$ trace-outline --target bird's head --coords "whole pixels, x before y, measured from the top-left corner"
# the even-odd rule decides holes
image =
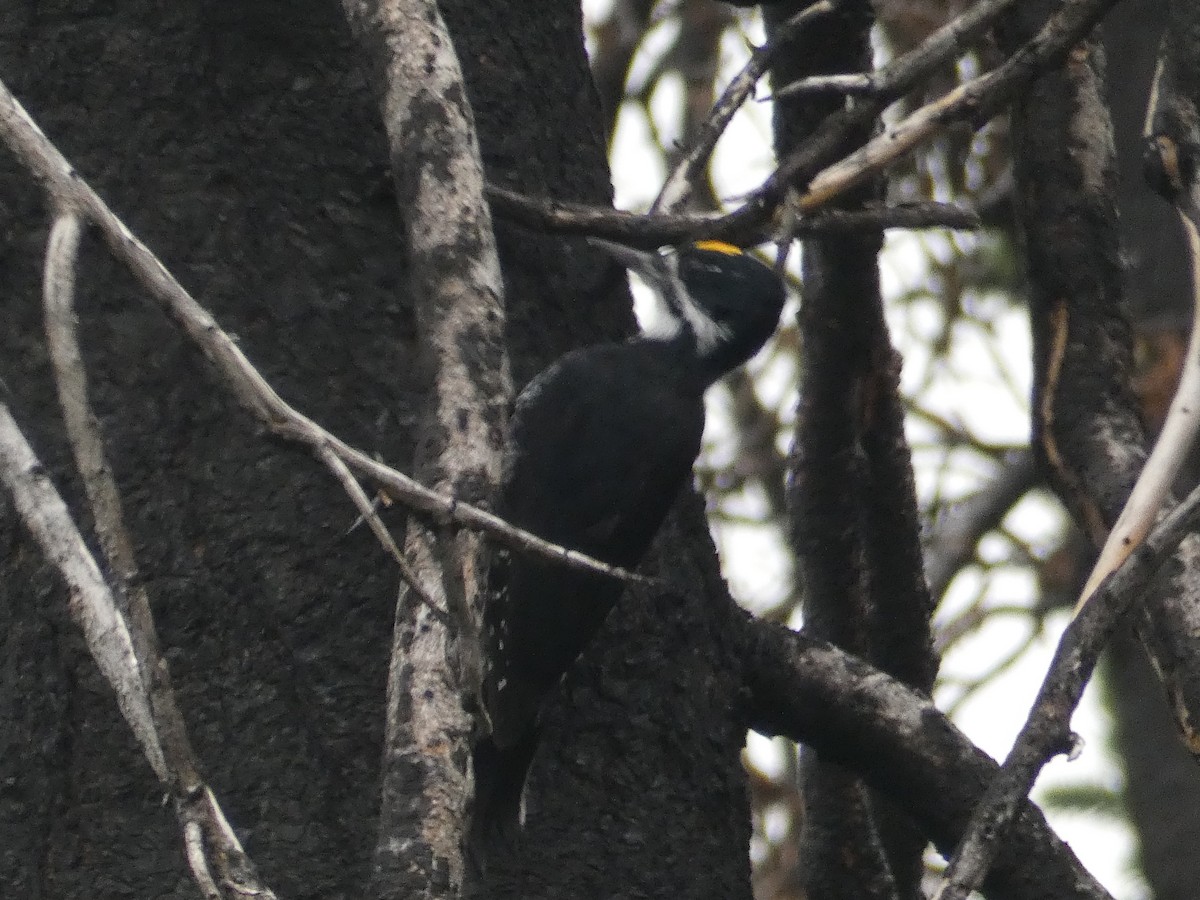
[[[782,280],[776,272],[736,246],[721,241],[705,240],[665,250],[645,252],[604,240],[594,239],[590,242],[606,251],[627,268],[636,273],[661,300],[668,320],[663,327],[656,330],[657,335],[690,342],[703,365],[712,370],[714,378],[742,364],[761,348],[778,324],[786,294]]]

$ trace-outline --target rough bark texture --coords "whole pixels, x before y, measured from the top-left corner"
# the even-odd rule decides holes
[[[727,673],[735,660],[724,636],[727,608],[700,504],[691,499],[661,537],[648,571],[669,571],[695,601],[666,606],[627,594],[551,703],[527,794],[527,838],[507,867],[492,866],[487,875],[496,896],[632,895],[748,896],[749,814],[738,754],[745,738],[734,716],[739,679]],[[605,202],[609,195],[600,110],[582,52],[569,57],[565,49],[582,47],[579,12],[569,1],[543,0],[519,5],[456,3],[442,7],[452,33],[473,36],[459,51],[477,117],[489,179],[509,188],[574,200]],[[509,322],[515,386],[519,390],[540,367],[570,347],[628,333],[632,326],[623,274],[579,240],[551,238],[500,224],[496,233],[509,289]]]
[[[923,696],[843,651],[776,625],[743,629],[751,695],[748,712],[752,726],[773,733],[783,733],[818,749],[822,759],[851,768],[869,785],[908,812],[943,854],[949,855],[997,769],[996,763],[975,747]],[[1008,831],[984,887],[989,896],[1049,900],[1108,897],[1102,887],[1074,860],[1069,848],[1050,831],[1037,807],[1025,801]]]
[[[877,265],[882,236],[875,235],[806,240],[803,245],[804,300],[799,319],[803,348],[802,383],[790,485],[790,527],[804,593],[806,632],[851,650],[921,690],[930,690],[935,670],[929,628],[932,605],[924,580],[911,467],[898,392],[899,361],[891,346],[884,320]],[[801,866],[809,893],[823,897],[915,897],[919,893],[925,839],[885,801],[869,797],[857,781],[835,766],[809,753],[804,760],[805,819]],[[868,31],[874,19],[869,4],[861,2],[811,24],[772,70],[776,89],[801,76],[863,70],[871,64]],[[841,100],[787,99],[776,106],[776,150],[781,157],[792,151]],[[855,190],[845,201],[850,207],[880,194],[876,182]],[[794,13],[797,5],[785,3],[766,14],[772,26]],[[870,125],[849,136],[846,151],[870,137]]]
[[[1106,142],[1110,127],[1099,101],[1104,85],[1082,53],[1075,55],[1066,71],[1045,77],[1013,118],[1021,210],[1029,251],[1037,381],[1034,400],[1040,447],[1051,468],[1060,472],[1059,489],[1073,502],[1093,540],[1102,540],[1106,523],[1112,522],[1144,459],[1144,436],[1129,385],[1132,371],[1131,339],[1122,306],[1123,282],[1136,316],[1153,327],[1169,326],[1179,318],[1169,312],[1172,295],[1185,310],[1189,303],[1189,282],[1178,218],[1167,204],[1150,194],[1141,178],[1141,128],[1158,31],[1146,22],[1163,22],[1164,4],[1120,5],[1106,28],[1109,59],[1108,98],[1113,105],[1119,180]],[[1188,776],[1169,761],[1183,752],[1164,755],[1158,750],[1169,737],[1148,729],[1167,724],[1161,683],[1151,690],[1125,642],[1109,670],[1118,721],[1116,740],[1126,761],[1130,809],[1142,838],[1148,878],[1170,898],[1177,871],[1193,856],[1184,823],[1194,806],[1180,801],[1179,779],[1195,779],[1194,762]],[[1194,604],[1196,552],[1195,540],[1185,543],[1141,612],[1140,631],[1165,672],[1180,684],[1179,697],[1196,696],[1184,674],[1193,666],[1185,649],[1196,631],[1179,612]],[[1118,249],[1114,197],[1120,205],[1124,255]],[[1151,798],[1170,795],[1169,807],[1155,808]],[[1073,122],[1066,131],[1055,129],[1054,122]],[[1128,259],[1129,271],[1122,282],[1122,260]]]
[[[345,0],[347,16],[369,59],[388,139],[393,178],[411,270],[408,288],[414,302],[420,344],[430,353],[435,372],[425,407],[414,475],[424,483],[470,504],[490,503],[499,482],[504,452],[506,411],[511,395],[504,325],[503,290],[473,116],[454,46],[434,0],[380,3]],[[398,605],[389,676],[379,827],[373,889],[380,898],[461,896],[466,874],[462,837],[468,827],[472,780],[470,754],[481,665],[478,637],[484,599],[489,549],[482,534],[410,521],[405,551],[426,598],[406,588]]]
[[[1140,866],[1155,900],[1189,900],[1195,893],[1198,866],[1195,849],[1200,843],[1200,826],[1195,809],[1200,802],[1200,784],[1195,761],[1179,740],[1176,726],[1162,697],[1162,686],[1139,643],[1127,632],[1114,641],[1102,672],[1107,697],[1112,700],[1115,711],[1114,744],[1122,759],[1125,776],[1124,802],[1140,841]]]
[[[1047,74],[1014,110],[1013,123],[1018,217],[1023,233],[1029,271],[1035,359],[1034,417],[1035,443],[1050,477],[1093,540],[1101,540],[1132,485],[1144,457],[1144,434],[1131,393],[1132,337],[1128,321],[1121,310],[1121,267],[1113,190],[1115,181],[1111,123],[1100,98],[1104,79],[1095,66],[1098,50],[1091,44],[1074,55],[1063,72]],[[1007,45],[1012,46],[1035,28],[1044,15],[1033,9],[1009,25]]]
[[[228,327],[288,399],[352,442],[408,469],[429,377],[427,349],[417,344],[378,108],[336,3],[162,4],[130,0],[117,4],[13,3],[0,21],[0,72],[74,162]],[[367,881],[376,815],[386,670],[397,577],[366,529],[344,534],[355,514],[339,488],[306,457],[263,439],[115,265],[91,248],[80,284],[85,353],[146,580],[200,759],[267,880],[287,897],[358,897]],[[488,872],[496,896],[748,896],[748,810],[738,753],[743,743],[735,653],[725,638],[727,603],[698,501],[692,499],[667,530],[653,565],[685,586],[686,604],[628,596],[555,702],[532,776],[528,846],[506,870]],[[65,614],[63,593],[4,507],[0,559],[0,880],[14,896],[194,896],[167,811]],[[532,193],[596,202],[608,198],[602,118],[583,57],[578,6],[563,0],[481,4],[461,0],[441,5],[462,59],[490,179]],[[548,361],[573,346],[627,333],[633,325],[624,276],[582,244],[501,226],[497,234],[509,301],[508,333],[518,387]],[[38,326],[37,281],[46,222],[36,193],[5,157],[0,160],[0,253],[6,326],[0,333],[0,377],[55,478],[74,497]]]
[[[1102,32],[1107,68],[1105,95],[1112,113],[1118,172],[1116,193],[1120,216],[1120,231],[1125,269],[1125,294],[1132,315],[1139,327],[1187,326],[1190,309],[1190,278],[1185,241],[1177,214],[1171,205],[1148,187],[1143,176],[1144,142],[1142,136],[1152,76],[1166,18],[1166,0],[1144,0],[1140,3],[1119,3],[1107,17]]]
[[[406,465],[415,397],[420,391],[410,309],[395,296],[402,274],[393,207],[375,195],[387,158],[376,112],[335,5],[94,3],[84,18],[77,3],[10,5],[0,35],[0,71],[59,145],[240,340],[284,393],[352,442]],[[353,896],[365,877],[374,811],[386,648],[397,578],[365,530],[343,536],[355,515],[338,487],[303,455],[262,440],[248,416],[234,410],[199,358],[143,300],[127,275],[93,247],[80,280],[85,355],[146,582],[199,756],[267,878],[287,896]],[[0,690],[0,880],[11,893],[32,896],[194,896],[170,817],[62,607],[64,595],[6,511],[2,520],[4,672]],[[39,331],[36,282],[46,221],[37,195],[5,155],[0,162],[5,323],[0,362],[15,410],[62,486],[78,497],[70,476]]]
[[[1169,390],[1179,373],[1167,349],[1184,346],[1190,321],[1191,287],[1186,245],[1175,209],[1147,186],[1143,174],[1143,128],[1152,74],[1166,16],[1166,0],[1146,0],[1141,4],[1120,3],[1106,20],[1102,35],[1107,57],[1107,95],[1113,116],[1119,178],[1116,191],[1126,272],[1126,298],[1135,327],[1149,353],[1139,372],[1139,395],[1144,415],[1153,423],[1161,418],[1164,401],[1156,388],[1160,379]],[[1115,724],[1113,740],[1125,773],[1125,803],[1140,842],[1140,866],[1157,900],[1185,900],[1200,881],[1200,856],[1194,852],[1200,832],[1200,784],[1195,761],[1179,741],[1177,728],[1164,702],[1162,685],[1136,641],[1127,634],[1114,643],[1108,663],[1101,671]],[[1196,484],[1194,460],[1187,485]]]
[[[1109,114],[1103,103],[1103,69],[1098,48],[1091,43],[1073,54],[1066,67],[1043,78],[1013,111],[1013,128],[1018,218],[1025,236],[1035,357],[1035,441],[1052,481],[1094,542],[1100,543],[1117,515],[1145,459],[1145,436],[1132,390],[1132,334],[1122,303],[1122,274],[1115,205],[1115,163]],[[1137,610],[1139,636],[1155,661],[1176,707],[1194,722],[1199,695],[1194,648],[1198,546],[1194,537],[1185,540],[1167,567],[1169,588],[1151,593]],[[1005,41],[1010,47],[1035,28],[1049,7],[1033,5],[1010,22]]]

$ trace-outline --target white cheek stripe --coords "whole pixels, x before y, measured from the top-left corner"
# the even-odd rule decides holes
[[[698,353],[701,357],[705,357],[722,345],[728,342],[731,336],[727,330],[723,328],[711,318],[689,297],[685,295],[679,298],[682,311],[688,325],[695,336]]]
[[[663,297],[653,284],[647,283],[655,299],[656,315],[650,327],[643,332],[648,337],[666,340],[677,337],[685,326],[695,337],[698,354],[703,358],[728,341],[732,335],[719,325],[679,287],[678,270],[678,259],[673,253],[661,258],[669,272],[668,284],[673,291],[673,297]]]
[[[670,311],[660,310],[651,324],[641,332],[645,337],[665,341],[675,338],[680,334],[682,325],[678,318]]]

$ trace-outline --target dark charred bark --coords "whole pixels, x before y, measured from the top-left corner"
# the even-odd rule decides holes
[[[283,394],[348,440],[405,467],[411,458],[414,399],[423,390],[410,306],[396,291],[404,276],[394,205],[374,194],[385,181],[386,150],[378,115],[337,4],[91,4],[85,20],[78,4],[49,2],[9,6],[0,33],[0,73],[73,162],[225,325]],[[86,251],[79,309],[85,356],[145,582],[198,756],[264,878],[286,896],[350,896],[366,881],[375,815],[387,647],[398,579],[366,530],[345,534],[355,515],[342,490],[305,456],[266,440],[122,270],[93,246]],[[46,897],[194,896],[172,817],[66,614],[64,595],[6,509],[0,517],[0,618],[5,640],[0,702],[0,805],[0,880],[8,893]],[[37,194],[6,153],[0,153],[0,279],[5,287],[0,369],[14,408],[60,485],[77,501],[40,335],[38,278],[47,218]]]
[[[865,783],[911,815],[943,854],[949,855],[961,837],[972,812],[997,771],[997,764],[974,746],[922,695],[844,651],[778,626],[747,622],[745,654],[751,697],[748,712],[752,727],[797,739],[816,749],[823,759],[856,772]],[[1037,807],[1026,801],[1008,830],[985,886],[989,896],[1049,900],[1108,897],[1102,887],[1082,868],[1069,849],[1050,831]]]
[[[1141,3],[1119,3],[1106,19],[1101,35],[1106,57],[1105,96],[1111,109],[1118,175],[1115,188],[1120,217],[1120,233],[1125,271],[1125,299],[1137,328],[1188,327],[1190,312],[1190,277],[1185,240],[1178,216],[1170,204],[1147,187],[1143,174],[1144,143],[1142,134],[1156,58],[1166,20],[1166,0],[1145,0]]]
[[[1133,365],[1131,328],[1122,305],[1122,270],[1115,202],[1116,173],[1110,118],[1103,100],[1103,73],[1099,49],[1092,43],[1074,54],[1063,69],[1045,76],[1013,111],[1013,141],[1017,187],[1017,213],[1024,235],[1029,268],[1035,360],[1035,442],[1052,482],[1095,543],[1100,543],[1116,517],[1145,459],[1146,438],[1131,387]],[[1196,543],[1186,540],[1166,569],[1170,576],[1136,610],[1138,634],[1157,666],[1178,709],[1194,717],[1197,693],[1191,619],[1197,606]],[[1021,20],[1012,22],[1005,41],[1012,46],[1039,25],[1050,6],[1021,7]]]
[[[0,71],[75,163],[231,331],[285,396],[343,437],[407,469],[428,370],[404,292],[404,256],[375,102],[336,4],[130,4],[98,5],[82,25],[75,6],[53,3],[7,10],[0,34]],[[386,662],[398,578],[366,530],[344,534],[355,514],[340,490],[305,457],[263,440],[115,264],[89,251],[80,307],[95,391],[166,650],[202,763],[267,881],[288,897],[362,896],[375,828]],[[685,586],[691,602],[628,596],[553,703],[531,776],[529,836],[523,851],[487,872],[493,896],[749,896],[749,811],[739,754],[744,738],[728,603],[699,503],[691,497],[662,537],[652,567]],[[64,612],[63,596],[4,507],[0,606],[5,643],[0,706],[0,882],[27,896],[192,896],[170,817]],[[490,179],[531,194],[602,203],[609,198],[603,120],[584,58],[578,4],[548,0],[517,4],[442,3],[467,79]],[[627,334],[633,323],[625,281],[583,243],[501,225],[497,231],[509,302],[508,334],[517,386],[570,347]],[[36,193],[5,156],[0,163],[0,261],[6,293],[0,376],[56,478],[74,496],[39,335],[37,289],[45,217]]]
[[[880,235],[806,240],[803,244],[804,301],[800,316],[803,370],[796,441],[791,465],[790,526],[803,591],[806,632],[857,653],[921,690],[930,690],[935,670],[929,627],[932,604],[924,581],[911,468],[898,392],[898,360],[887,335],[877,270]],[[806,812],[801,861],[808,892],[821,897],[915,897],[919,894],[925,838],[886,801],[868,800],[857,782],[818,756],[807,756],[802,766]],[[820,19],[804,31],[771,73],[776,89],[807,75],[861,71],[870,67],[871,7],[862,2]],[[841,100],[783,100],[776,106],[776,148],[781,157],[794,149]],[[855,190],[844,202],[851,207],[881,195],[878,183]],[[794,4],[784,4],[767,12],[768,24],[777,24],[796,11]],[[870,125],[847,136],[846,150],[870,137]],[[869,852],[879,844],[884,855]]]
[[[1166,391],[1173,389],[1179,375],[1174,350],[1185,347],[1191,314],[1191,284],[1184,235],[1175,209],[1147,187],[1143,175],[1143,126],[1155,61],[1167,12],[1166,0],[1148,0],[1140,4],[1119,3],[1107,19],[1102,35],[1107,57],[1107,97],[1112,111],[1119,178],[1116,189],[1126,281],[1125,295],[1138,339],[1146,349],[1137,387],[1144,418],[1155,428],[1165,412]],[[1185,900],[1200,880],[1200,860],[1193,851],[1200,833],[1200,785],[1194,760],[1179,742],[1178,730],[1164,702],[1162,685],[1135,639],[1127,633],[1114,642],[1108,663],[1100,669],[1115,724],[1113,740],[1125,774],[1124,800],[1140,846],[1140,867],[1157,900]],[[1195,460],[1184,477],[1189,485],[1197,482]]]
[[[1013,110],[1013,137],[1017,190],[1016,204],[1029,268],[1036,376],[1034,392],[1035,443],[1053,484],[1094,539],[1101,539],[1129,491],[1144,457],[1144,434],[1129,385],[1132,372],[1132,339],[1128,321],[1120,308],[1122,275],[1116,219],[1111,124],[1101,100],[1102,78],[1092,62],[1095,46],[1074,56],[1063,71],[1047,74]],[[1009,27],[1007,45],[1013,46],[1042,22],[1046,11],[1021,11],[1027,19]]]
[[[1127,631],[1114,640],[1101,671],[1107,696],[1115,709],[1114,746],[1120,756],[1125,775],[1124,802],[1132,824],[1138,836],[1140,869],[1153,892],[1154,900],[1190,900],[1200,875],[1194,850],[1200,840],[1200,827],[1195,810],[1200,802],[1200,784],[1194,759],[1180,742],[1176,726],[1162,697],[1162,686],[1138,641]]]

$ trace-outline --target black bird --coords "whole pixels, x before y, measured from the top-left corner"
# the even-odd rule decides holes
[[[699,451],[704,423],[704,392],[713,382],[757,353],[776,328],[785,297],[782,281],[771,269],[727,242],[702,241],[672,251],[647,253],[597,239],[595,243],[639,275],[663,302],[665,323],[627,342],[595,345],[566,354],[531,381],[519,397],[510,424],[509,457],[497,502],[497,514],[555,544],[575,549],[613,565],[631,569],[639,563],[689,474]],[[493,732],[475,746],[476,808],[471,842],[476,848],[498,838],[509,844],[518,832],[522,790],[536,744],[541,703],[596,632],[621,593],[620,582],[530,555],[504,552],[494,562],[485,624],[486,667],[482,694]]]

